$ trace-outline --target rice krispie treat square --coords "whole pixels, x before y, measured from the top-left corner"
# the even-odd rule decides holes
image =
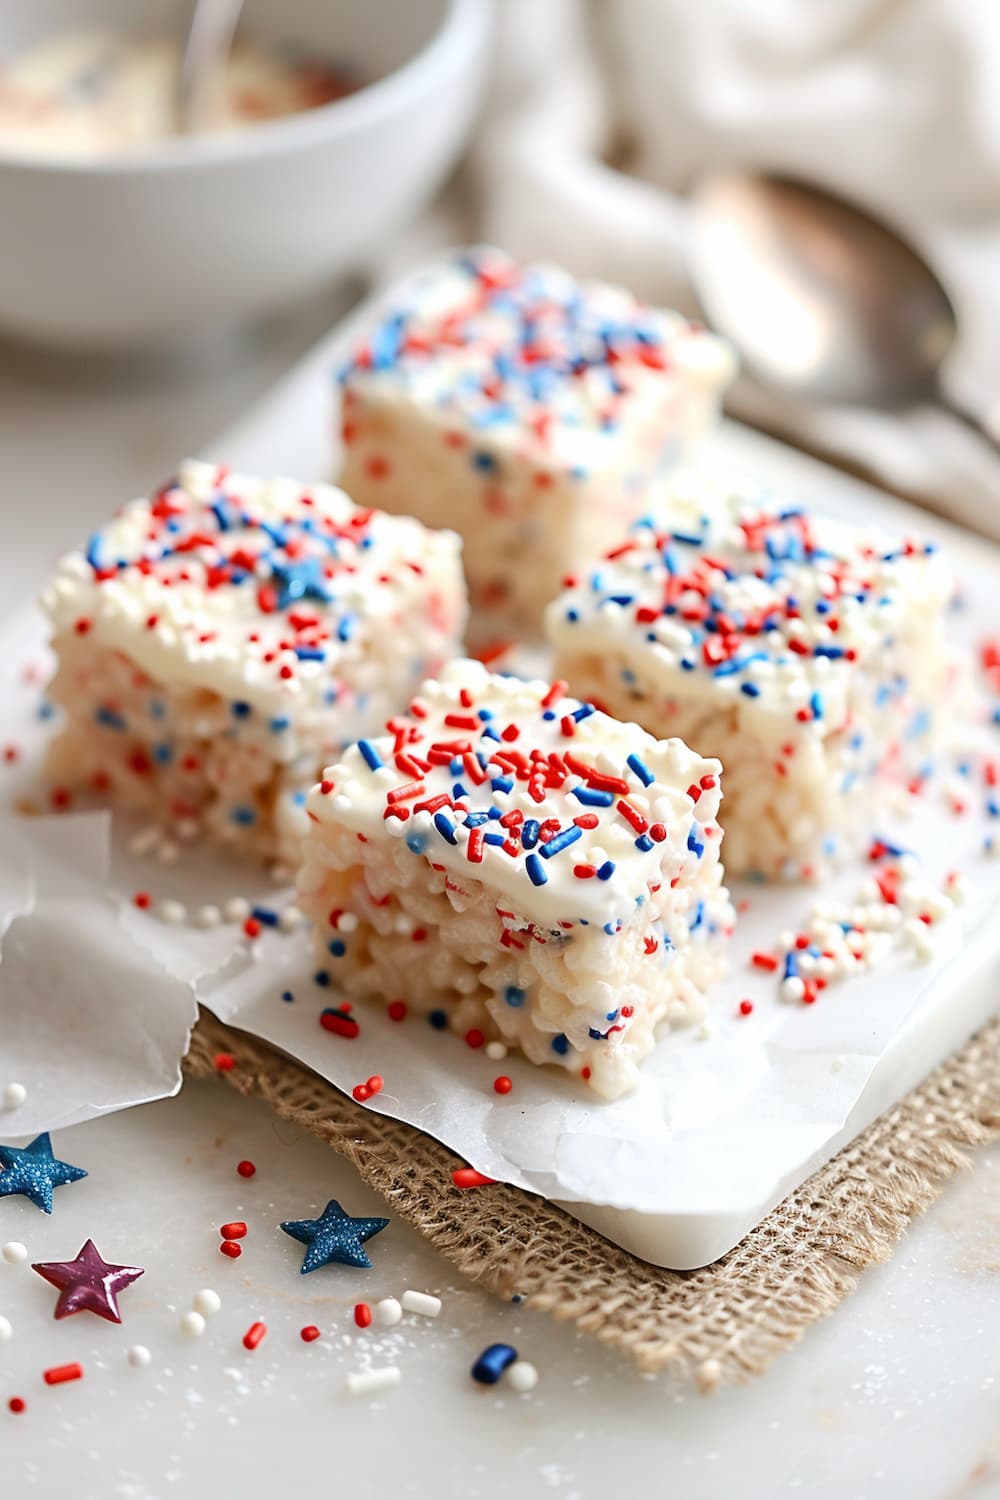
[[[299,901],[315,922],[322,977],[350,994],[403,1003],[473,1042],[500,1038],[537,1063],[554,1063],[578,1075],[600,1094],[613,1099],[633,1086],[661,1021],[677,1025],[701,1014],[704,991],[722,970],[733,919],[719,858],[719,763],[696,755],[677,739],[659,743],[634,724],[622,724],[565,695],[565,686],[492,675],[476,662],[459,661],[422,687],[405,714],[388,721],[388,735],[353,745],[308,796],[310,831],[303,843]]]
[[[582,569],[549,609],[545,628],[556,653],[556,669],[572,687],[622,717],[633,717],[655,736],[676,735],[723,762],[726,781],[726,865],[729,873],[812,878],[869,839],[892,785],[913,787],[927,776],[946,724],[956,671],[947,640],[946,617],[954,587],[949,569],[933,546],[827,520],[747,483],[690,477],[674,480],[656,513],[640,520],[620,543]]]
[[[401,707],[424,676],[460,649],[467,608],[457,535],[356,507],[343,492],[328,486],[234,475],[211,464],[191,461],[154,496],[127,504],[85,549],[65,556],[44,597],[58,662],[50,697],[64,709],[68,723],[50,751],[50,774],[65,786],[89,785],[164,822],[202,825],[216,838],[266,857],[293,852],[303,825],[305,792],[338,748]]]
[[[476,248],[458,254],[405,283],[382,321],[358,343],[340,375],[345,461],[339,480],[357,502],[416,515],[428,526],[454,526],[463,534],[465,565],[478,629],[503,628],[526,636],[540,631],[543,609],[567,568],[604,547],[641,511],[652,479],[689,456],[693,443],[716,418],[720,397],[735,368],[728,346],[679,314],[642,306],[619,287],[580,283],[555,266],[520,266],[494,249]]]

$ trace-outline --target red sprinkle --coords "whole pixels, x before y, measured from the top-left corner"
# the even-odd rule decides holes
[[[452,1171],[452,1181],[457,1188],[464,1190],[495,1183],[495,1179],[490,1178],[469,1167],[463,1167]]]
[[[152,898],[148,892],[140,891],[133,896],[133,903],[138,909],[145,910],[151,906]]]
[[[17,1396],[9,1398],[8,1405],[9,1410],[14,1414],[20,1414],[24,1412],[26,1408],[26,1403],[23,1398]]]
[[[495,1092],[499,1095],[505,1095],[510,1093],[513,1087],[512,1080],[507,1075],[500,1075],[494,1079],[493,1086]]]
[[[235,1259],[240,1257],[242,1253],[242,1248],[240,1244],[232,1240],[224,1240],[220,1245],[220,1253],[230,1258]]]
[[[255,917],[248,917],[243,924],[243,930],[246,935],[251,938],[257,937],[261,931],[261,924]]]
[[[245,1334],[242,1341],[245,1348],[251,1351],[257,1348],[267,1333],[267,1327],[262,1321],[256,1321],[250,1327]]]
[[[246,1236],[247,1232],[247,1224],[242,1221],[234,1221],[223,1224],[220,1228],[219,1232],[221,1237],[225,1240],[239,1240]]]
[[[237,1171],[240,1176],[244,1178],[250,1178],[254,1176],[257,1170],[255,1165],[252,1161],[244,1159],[237,1164]]]
[[[369,1304],[363,1302],[355,1305],[354,1310],[354,1320],[356,1325],[361,1328],[365,1328],[371,1325],[372,1317],[372,1312]]]
[[[405,1018],[407,1014],[407,1006],[405,1001],[401,1000],[393,1000],[387,1007],[387,1013],[390,1019],[396,1022],[402,1022]]]
[[[300,1331],[300,1337],[303,1342],[310,1343],[321,1337],[321,1330],[315,1325],[306,1325]]]
[[[47,1385],[57,1385],[82,1378],[84,1373],[82,1365],[78,1362],[73,1362],[61,1366],[51,1367],[43,1372],[43,1379]]]
[[[752,1001],[748,999],[742,999],[739,1004],[739,1014],[745,1017],[753,1013],[754,1006]]]
[[[358,1102],[365,1102],[371,1097],[371,1091],[366,1084],[358,1084],[352,1090],[352,1096]]]
[[[473,1028],[465,1033],[464,1039],[467,1045],[473,1049],[477,1049],[483,1046],[485,1042],[485,1036],[483,1032],[477,1028]]]
[[[235,1059],[231,1053],[221,1052],[215,1056],[214,1065],[217,1072],[224,1073],[230,1071],[235,1067]]]
[[[778,968],[779,960],[775,956],[759,951],[755,951],[752,955],[751,961],[753,966],[772,972]]]
[[[384,1079],[379,1075],[372,1075],[367,1081],[367,1087],[372,1095],[381,1091],[384,1085]]]

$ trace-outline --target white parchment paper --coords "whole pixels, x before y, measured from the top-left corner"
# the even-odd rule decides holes
[[[349,1040],[322,1029],[319,1015],[341,997],[314,984],[309,932],[266,931],[252,942],[235,923],[209,931],[169,925],[131,902],[137,888],[182,901],[189,910],[239,894],[274,909],[291,899],[291,891],[270,888],[266,876],[196,846],[168,868],[126,852],[135,823],[98,814],[3,820],[0,882],[7,922],[0,952],[0,1085],[16,1079],[29,1089],[25,1105],[0,1117],[3,1137],[50,1129],[175,1091],[197,1000],[222,1019],[276,1044],[345,1091],[377,1072],[386,1084],[369,1105],[432,1133],[482,1172],[563,1201],[657,1214],[730,1214],[759,1205],[843,1129],[886,1050],[908,1031],[930,1043],[960,995],[967,957],[1000,934],[1000,865],[982,854],[983,820],[976,812],[956,819],[931,795],[916,818],[881,831],[919,853],[930,879],[956,867],[971,875],[969,898],[936,932],[934,961],[920,965],[903,951],[864,977],[830,987],[812,1008],[780,1002],[776,978],[748,966],[753,949],[770,949],[780,929],[800,927],[815,890],[737,885],[733,895],[743,906],[729,979],[710,997],[711,1036],[701,1040],[693,1029],[668,1034],[646,1064],[639,1090],[612,1105],[597,1101],[560,1071],[535,1068],[511,1054],[500,1064],[415,1016],[394,1024],[377,1004],[359,1005],[360,1036]],[[3,740],[18,747],[18,763],[4,767],[6,794],[37,799],[37,758],[50,723],[38,719],[40,687],[23,681],[18,664],[39,657],[40,622],[27,620],[18,625],[17,651],[2,653],[10,668]],[[824,898],[849,900],[865,871],[859,863],[823,889]],[[498,1097],[491,1083],[500,1071],[513,1078],[512,1093]],[[755,1003],[751,1017],[738,1015],[743,997]]]

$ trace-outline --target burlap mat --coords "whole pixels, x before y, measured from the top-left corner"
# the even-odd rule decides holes
[[[461,1163],[447,1148],[410,1127],[364,1109],[300,1065],[204,1014],[194,1034],[185,1067],[193,1076],[219,1076],[243,1094],[264,1098],[279,1116],[303,1126],[352,1161],[364,1180],[469,1278],[504,1298],[520,1291],[530,1302],[630,1355],[644,1371],[665,1369],[706,1389],[762,1372],[813,1323],[830,1312],[853,1290],[864,1267],[887,1259],[910,1220],[929,1206],[950,1176],[968,1163],[967,1150],[1000,1135],[1000,1015],[922,1085],[820,1170],[721,1261],[690,1273],[653,1268],[614,1246],[545,1201],[501,1183],[464,1192],[452,1185],[451,1170]],[[219,1074],[214,1060],[221,1051],[233,1055],[235,1067]]]

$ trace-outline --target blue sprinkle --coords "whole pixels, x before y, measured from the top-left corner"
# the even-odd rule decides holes
[[[537,843],[540,831],[540,823],[534,819],[527,819],[522,826],[521,833],[521,839],[522,847],[526,850],[533,849]]]
[[[162,700],[152,700],[149,706],[149,710],[152,717],[157,720],[161,720],[166,717],[167,710],[165,705]]]
[[[740,691],[745,695],[752,698],[756,698],[760,696],[760,687],[755,683],[747,681],[740,684]]]
[[[495,1343],[484,1349],[471,1367],[472,1378],[478,1383],[486,1385],[494,1385],[499,1381],[504,1371],[518,1359],[517,1351],[513,1346],[502,1343]]]
[[[597,870],[597,878],[604,881],[609,880],[614,873],[616,867],[614,861],[608,860]]]
[[[453,784],[451,794],[453,800],[457,801],[468,796],[468,791],[461,782],[457,781]]]
[[[547,883],[548,877],[544,867],[536,854],[532,853],[527,856],[525,864],[526,871],[531,882],[535,886],[541,886]]]
[[[319,986],[323,988],[329,987],[330,983],[330,974],[325,970],[319,970],[314,973],[314,982]]]
[[[497,466],[496,458],[490,453],[483,451],[477,451],[472,453],[471,458],[474,467],[482,472],[491,472],[495,470]]]
[[[496,777],[491,779],[490,785],[492,790],[501,792],[508,793],[512,790],[514,784],[513,779],[505,777]]]
[[[355,616],[347,615],[340,620],[337,630],[338,640],[343,643],[347,642],[351,639],[354,632]]]
[[[256,821],[257,815],[255,810],[251,807],[243,805],[235,807],[232,811],[231,815],[232,821],[242,826],[250,826]]]
[[[100,570],[101,566],[99,554],[102,538],[100,533],[94,533],[89,538],[87,542],[85,556],[87,562],[95,572]]]
[[[278,926],[278,912],[273,909],[261,906],[254,906],[251,910],[251,916],[265,926],[274,927]]]
[[[525,998],[525,992],[516,986],[508,985],[505,989],[504,994],[504,998],[507,1005],[514,1008],[518,1008],[523,1005]]]
[[[484,836],[484,842],[492,846],[503,846],[506,842],[505,836],[497,833],[489,833]]]
[[[832,660],[841,658],[845,655],[844,648],[834,646],[821,645],[814,647],[814,657],[824,657]]]
[[[698,840],[696,828],[693,824],[687,839],[687,848],[692,852],[700,859],[704,851],[704,844]]]
[[[126,726],[126,720],[121,714],[102,706],[96,710],[94,716],[96,721],[107,727],[119,730],[124,730]]]
[[[587,806],[600,807],[611,807],[614,802],[614,794],[612,793],[583,786],[579,786],[572,789],[572,795],[576,797],[578,801]]]
[[[440,1031],[446,1029],[448,1025],[448,1017],[447,1012],[441,1009],[434,1009],[428,1015],[428,1021],[432,1028]]]
[[[305,661],[324,661],[326,658],[326,653],[322,648],[300,646],[293,649],[298,660]]]
[[[580,827],[574,824],[562,830],[540,847],[541,858],[549,859],[556,855],[582,837],[583,831]]]
[[[338,938],[334,938],[328,943],[328,948],[331,955],[337,958],[343,957],[346,952],[346,945],[342,939]]]
[[[286,1003],[292,1003],[294,1000],[294,996],[293,992],[289,990],[284,990],[281,995],[281,1000]]]
[[[54,708],[52,704],[46,700],[39,705],[38,712],[39,719],[46,720],[52,717],[54,712]]]
[[[810,697],[809,704],[814,719],[822,719],[823,715],[823,703],[821,695],[818,691],[814,691]]]
[[[590,716],[596,711],[592,703],[583,703],[570,715],[575,722],[580,722]]]
[[[373,771],[383,767],[384,763],[377,749],[371,741],[361,738],[358,742],[359,751],[369,768]]]
[[[648,786],[653,783],[654,777],[648,768],[640,758],[634,754],[630,754],[627,758],[626,764],[638,778],[644,786]]]
[[[570,1044],[568,1038],[563,1034],[559,1034],[552,1039],[551,1046],[553,1051],[560,1055],[566,1055],[570,1049]]]
[[[425,852],[427,845],[427,839],[422,833],[412,832],[406,835],[405,841],[408,849],[415,854],[420,855]]]
[[[248,702],[242,700],[232,701],[230,706],[232,715],[238,719],[246,719],[252,712],[252,705]]]
[[[152,757],[155,762],[160,765],[167,765],[172,761],[174,752],[172,746],[167,743],[160,743],[152,747]]]
[[[654,847],[653,841],[648,834],[643,834],[635,840],[635,848],[643,852],[647,852]]]
[[[290,725],[290,719],[286,716],[278,716],[271,719],[269,725],[270,732],[280,733],[288,729]]]
[[[438,832],[449,844],[454,845],[458,842],[454,824],[444,812],[439,812],[434,815],[434,825]]]

